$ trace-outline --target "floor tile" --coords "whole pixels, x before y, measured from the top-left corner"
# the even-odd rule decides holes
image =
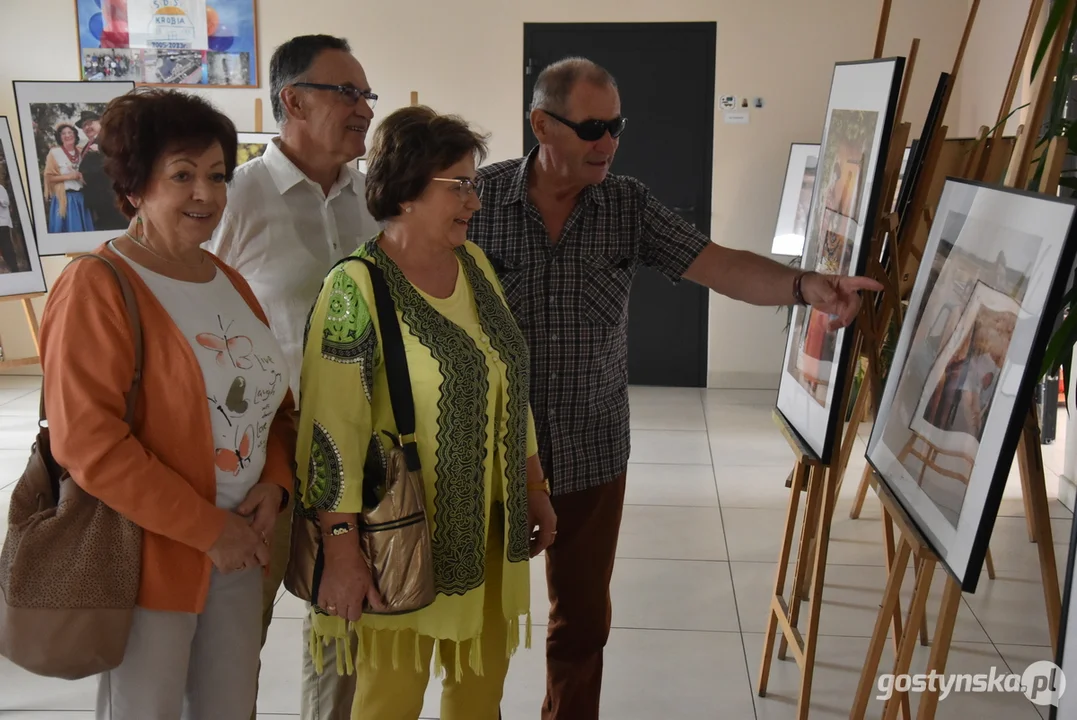
[[[713,469],[709,464],[697,465],[630,464],[628,468],[625,503],[630,505],[653,506],[683,506],[718,507],[718,500]]]
[[[3,690],[0,694],[0,717],[7,719],[9,711],[59,711],[64,710],[91,711],[95,709],[98,682],[96,676],[73,681],[37,676],[23,670],[4,658],[0,658],[0,686]]]
[[[783,537],[787,511],[775,509],[732,509],[722,509],[730,560],[749,562],[777,562]],[[827,557],[828,564],[863,565],[883,565],[885,561],[880,522],[867,519],[853,520],[841,512],[838,504],[831,526]],[[793,559],[799,540],[799,529],[803,521],[804,501],[799,506],[799,514],[793,544]]]
[[[0,391],[0,416],[15,416],[28,417],[34,419],[38,417],[40,409],[40,393],[34,389],[29,391],[20,391],[22,394],[12,399],[5,401],[4,396],[2,391]]]
[[[277,618],[270,625],[266,642],[261,654],[262,663],[259,681],[259,693],[257,707],[259,713],[299,714],[302,661],[302,645],[306,640],[303,635],[302,620],[289,618]]]
[[[1032,663],[1042,661],[1054,661],[1055,657],[1050,647],[996,644],[996,647],[1002,656],[1011,673],[1022,674]],[[1035,706],[1044,720],[1049,718],[1048,708],[1044,706]],[[1065,692],[1069,692],[1075,686],[1068,684]]]
[[[706,431],[706,424],[700,391],[692,389],[654,388],[630,388],[631,427],[635,430],[661,430]]]
[[[611,587],[613,625],[620,628],[674,630],[734,631],[740,630],[728,563],[619,559],[615,565]]]
[[[671,464],[688,464],[692,465],[711,464],[711,459],[706,432],[669,431],[653,430],[633,430],[630,463]]]
[[[684,560],[726,560],[727,556],[721,509],[715,508],[625,506],[617,549],[617,558],[630,558]]]

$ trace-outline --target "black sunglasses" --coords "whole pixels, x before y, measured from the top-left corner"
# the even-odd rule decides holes
[[[599,141],[608,131],[612,138],[618,138],[624,131],[627,119],[621,116],[608,121],[592,119],[579,123],[575,123],[547,110],[543,110],[546,114],[573,130],[580,139],[589,142]]]

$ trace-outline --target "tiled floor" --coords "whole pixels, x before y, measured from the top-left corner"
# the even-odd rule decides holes
[[[613,629],[607,654],[602,717],[616,720],[683,718],[777,719],[794,717],[799,674],[793,662],[774,661],[767,698],[755,694],[769,595],[772,589],[788,491],[783,487],[793,456],[771,420],[774,393],[750,391],[706,391],[633,388],[633,454],[613,588]],[[865,461],[860,440],[841,495],[832,532],[811,712],[811,718],[847,718],[885,582],[878,503],[870,496],[861,520],[850,520],[847,512]],[[977,594],[963,597],[948,668],[955,672],[1021,672],[1030,662],[1051,657],[1036,550],[1026,536],[1018,483],[1012,476],[992,543],[998,578],[982,580]],[[93,716],[94,680],[69,683],[35,678],[0,660],[0,717],[4,720],[87,720]],[[297,717],[302,605],[282,593],[265,651],[259,718]],[[0,377],[0,529],[6,518],[7,499],[32,441],[38,394],[35,379]],[[536,719],[543,690],[543,658],[539,649],[519,653],[511,667],[503,707],[505,720]],[[937,718],[1037,718],[1037,709],[1021,695],[954,695],[940,705]],[[1053,499],[1052,509],[1059,573],[1064,574],[1071,514]],[[1044,448],[1049,495],[1056,498],[1063,449],[1061,440]],[[542,619],[548,606],[541,565],[533,568],[534,617]],[[428,692],[425,717],[438,717],[437,685]],[[925,667],[928,649],[918,647],[914,667]],[[873,700],[868,715],[878,717],[882,703]],[[941,599],[942,577],[935,577],[934,596]],[[883,665],[893,660],[888,646]],[[913,586],[906,580],[906,603]]]

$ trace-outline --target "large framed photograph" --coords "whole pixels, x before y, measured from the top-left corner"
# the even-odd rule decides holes
[[[151,85],[197,85],[205,87],[259,87],[256,0],[76,0],[81,78],[88,81],[129,81]]]
[[[34,237],[34,231],[18,167],[8,118],[0,115],[0,298],[46,291],[46,286]]]
[[[771,252],[777,255],[799,256],[802,254],[809,211],[817,172],[819,148],[819,144],[795,143],[791,146]]]
[[[277,133],[261,133],[249,132],[249,133],[237,133],[237,167],[263,155],[268,145],[273,138],[277,137]]]
[[[912,293],[867,450],[867,459],[953,577],[967,593],[975,590],[997,512],[1046,347],[1077,250],[1077,203],[952,179],[946,181]]]
[[[904,67],[903,57],[835,65],[819,157],[817,176],[809,211],[801,267],[806,270],[845,275],[863,274],[877,211],[885,164]],[[851,349],[845,329],[829,330],[830,316],[811,308],[793,307],[776,408],[822,462],[829,462],[836,429],[840,424],[839,406]]]
[[[55,255],[90,251],[100,244],[120,234],[128,225],[128,220],[118,210],[110,179],[105,174],[101,155],[96,142],[101,117],[110,100],[132,90],[134,83],[34,82],[15,81],[14,87],[31,207],[40,255]]]

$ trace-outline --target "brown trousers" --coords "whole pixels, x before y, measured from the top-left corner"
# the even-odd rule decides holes
[[[598,720],[599,714],[604,648],[608,640],[611,624],[610,586],[625,495],[625,476],[621,475],[612,482],[594,488],[552,497],[552,503],[558,519],[556,541],[546,551],[547,586],[551,605],[546,647],[547,661],[547,687],[541,720]]]

